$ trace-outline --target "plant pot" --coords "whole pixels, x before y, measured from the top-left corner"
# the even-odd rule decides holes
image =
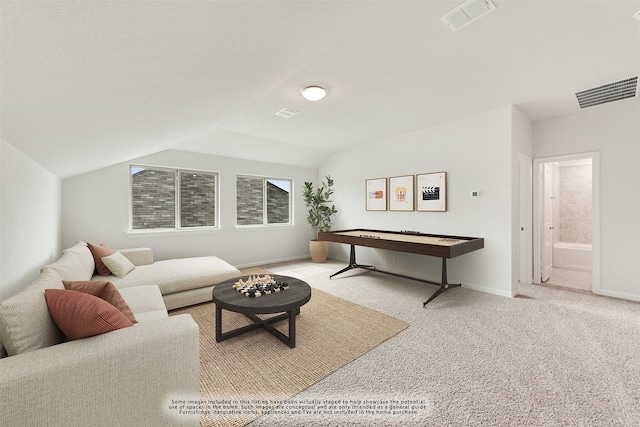
[[[327,259],[329,248],[329,242],[325,241],[311,240],[309,246],[311,258],[313,262],[320,263],[324,263]]]

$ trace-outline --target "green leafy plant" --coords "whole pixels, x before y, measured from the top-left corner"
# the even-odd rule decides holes
[[[314,231],[315,238],[316,240],[320,231],[325,232],[330,230],[331,226],[331,217],[338,212],[334,205],[329,206],[330,198],[333,193],[333,189],[334,181],[327,175],[325,181],[314,191],[313,183],[305,181],[303,194],[305,205],[309,208],[307,220]]]

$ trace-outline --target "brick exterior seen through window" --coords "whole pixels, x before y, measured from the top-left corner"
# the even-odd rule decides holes
[[[263,179],[259,177],[254,177],[238,176],[236,180],[237,196],[237,225],[263,225],[263,199],[264,195],[263,188]]]
[[[210,227],[216,225],[216,174],[182,171],[142,169],[132,174],[132,229],[176,228],[176,173],[180,173],[180,186],[179,191],[181,227]],[[290,192],[263,177],[237,176],[237,225],[264,225],[264,187],[266,183],[267,224],[286,224],[290,222]]]
[[[290,193],[279,187],[267,181],[267,218],[269,224],[285,224],[290,222],[290,214],[289,210],[290,204]]]
[[[267,224],[285,224],[290,222],[290,193],[262,177],[237,176],[237,225],[264,225],[264,190],[263,186],[266,181],[267,189]]]
[[[133,174],[132,185],[132,229],[171,228],[175,228],[175,173],[172,171],[145,169]]]
[[[176,228],[176,223],[175,213],[176,209],[176,171],[164,170],[157,170],[145,168],[132,174],[132,229]],[[180,171],[180,214],[182,227],[216,226],[215,210],[216,196],[216,174],[199,173],[184,171]]]
[[[215,175],[205,174],[199,174],[187,172],[180,172],[180,193],[181,227],[194,227],[215,226],[216,179]]]

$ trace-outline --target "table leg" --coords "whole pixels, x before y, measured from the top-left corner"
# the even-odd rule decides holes
[[[289,312],[289,329],[288,344],[290,348],[294,348],[296,344],[296,317],[297,315],[296,310],[293,310]]]
[[[349,265],[341,270],[331,275],[330,278],[349,270],[356,268],[362,268],[372,270],[378,272],[405,278],[424,282],[439,285],[439,288],[430,296],[428,300],[423,303],[423,307],[425,306],[443,292],[448,289],[461,286],[461,284],[452,284],[448,283],[446,258],[442,258],[441,282],[439,283],[390,272],[375,269],[375,267],[371,265],[363,265],[357,264],[355,256],[355,246],[350,244],[350,258]]]
[[[356,263],[355,248],[354,244],[350,245],[350,258],[349,265],[341,270],[329,276],[332,278],[335,276],[347,271],[356,268],[373,269],[375,268],[371,265],[361,265]]]
[[[216,306],[216,341],[219,342],[262,327],[291,348],[294,348],[296,344],[296,317],[300,312],[300,308],[295,309],[266,319],[261,318],[256,315],[248,313],[243,313],[254,323],[222,333],[222,309]],[[289,336],[287,336],[275,328],[270,324],[289,319]]]
[[[222,308],[216,304],[216,316],[215,320],[216,324],[216,341],[218,342],[222,341]]]
[[[434,292],[429,298],[428,300],[423,303],[423,308],[431,301],[446,290],[450,288],[459,287],[462,285],[460,284],[449,284],[447,277],[447,269],[446,258],[442,258],[442,262],[441,281],[439,289]]]

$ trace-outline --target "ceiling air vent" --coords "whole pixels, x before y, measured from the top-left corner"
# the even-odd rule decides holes
[[[606,103],[620,100],[636,96],[638,76],[630,78],[579,92],[575,93],[581,109]]]
[[[490,12],[496,8],[496,7],[491,0],[468,0],[439,18],[453,31],[456,31],[461,28]]]
[[[285,118],[289,118],[297,114],[299,112],[285,107],[275,113],[275,115]]]

